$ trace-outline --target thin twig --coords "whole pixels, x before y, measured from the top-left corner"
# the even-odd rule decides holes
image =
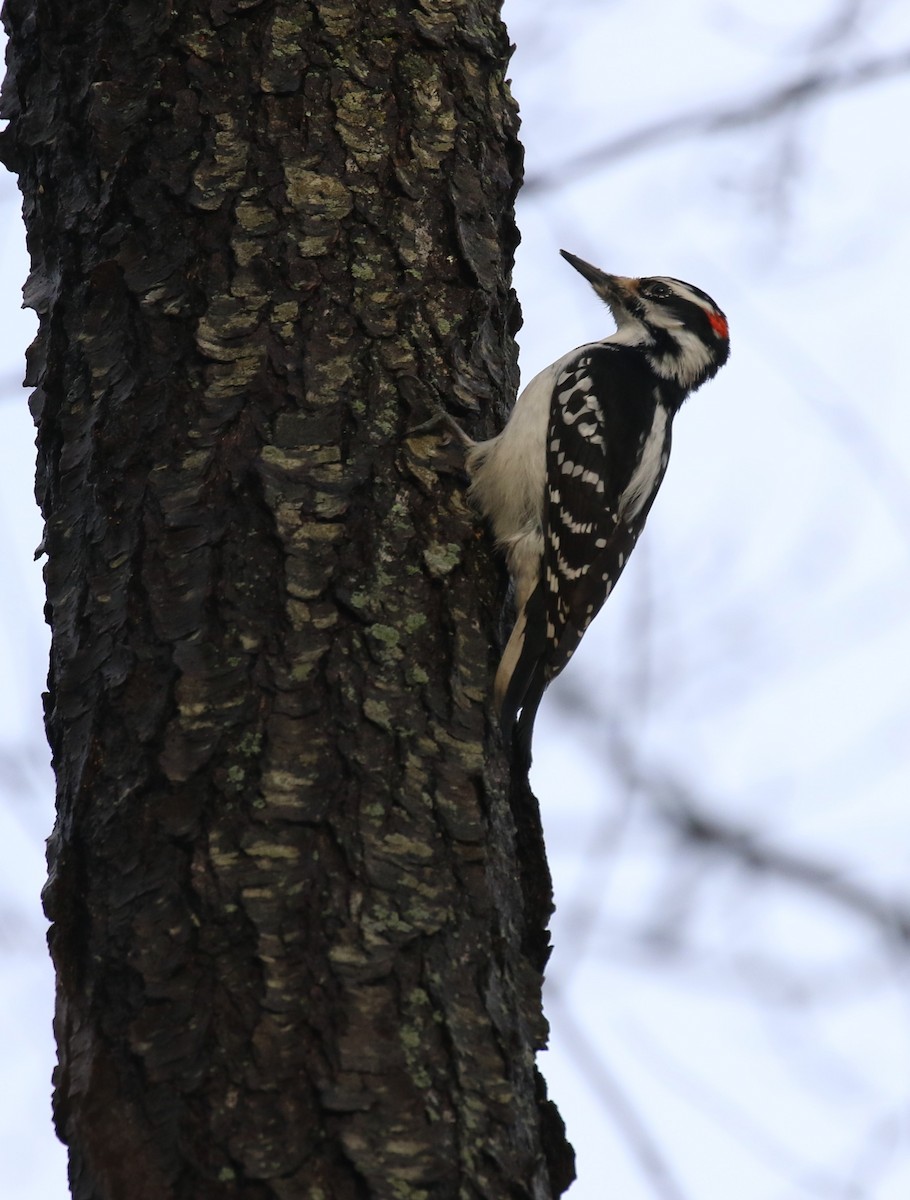
[[[671,782],[655,788],[655,794],[661,797],[654,809],[689,841],[726,852],[752,871],[769,873],[832,899],[853,912],[876,923],[890,940],[910,943],[910,910],[905,904],[884,898],[862,884],[847,877],[835,866],[794,853],[767,841],[746,828],[697,807]]]
[[[550,171],[528,175],[521,192],[522,198],[560,189],[577,181],[579,176],[662,144],[698,135],[719,133],[764,122],[830,95],[863,87],[910,71],[910,48],[855,64],[847,68],[818,69],[763,94],[731,107],[701,109],[642,126],[575,155]]]
[[[686,1196],[644,1120],[615,1076],[607,1067],[600,1053],[575,1020],[569,1006],[561,1001],[559,994],[551,989],[548,993],[547,1004],[554,1026],[558,1028],[561,1042],[568,1051],[580,1073],[584,1075],[593,1090],[627,1140],[643,1172],[649,1180],[656,1196],[664,1200],[688,1200]]]

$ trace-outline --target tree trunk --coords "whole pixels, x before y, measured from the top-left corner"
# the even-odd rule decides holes
[[[539,1004],[550,890],[532,797],[512,798],[487,704],[503,579],[464,502],[464,475],[411,427],[442,405],[485,434],[500,424],[514,389],[517,310],[508,282],[516,234],[511,211],[520,168],[516,113],[503,78],[509,49],[495,0],[316,0],[308,5],[256,0],[111,5],[105,0],[6,0],[11,70],[4,89],[5,160],[20,173],[33,267],[25,298],[42,317],[29,368],[39,429],[38,493],[46,519],[48,615],[54,633],[46,717],[59,787],[46,899],[58,978],[55,1122],[70,1151],[72,1195],[80,1200],[553,1197],[568,1185],[572,1157],[532,1062],[546,1034]]]

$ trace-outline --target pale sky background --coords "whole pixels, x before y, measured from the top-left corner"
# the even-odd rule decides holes
[[[522,234],[515,279],[524,310],[521,365],[524,380],[571,347],[611,332],[609,314],[557,253],[561,246],[617,274],[672,274],[708,290],[730,318],[732,358],[718,377],[688,402],[677,421],[671,467],[643,539],[619,587],[541,709],[533,779],[542,803],[558,904],[548,985],[553,1047],[543,1064],[579,1155],[572,1200],[906,1200],[910,1194],[910,997],[906,938],[900,939],[895,915],[910,909],[910,397],[906,374],[910,222],[910,10],[904,0],[780,3],[775,0],[573,0],[565,5],[509,0],[513,89],[522,109],[527,178],[551,184],[528,189],[518,208]],[[0,1180],[16,1200],[64,1200],[65,1157],[49,1126],[52,982],[38,900],[53,809],[38,698],[47,672],[40,569],[31,560],[42,531],[31,497],[34,435],[18,380],[34,320],[18,308],[26,264],[13,179],[0,177],[0,897],[0,1019],[4,1063],[0,1102]],[[779,86],[903,53],[908,69],[759,122],[663,140],[599,165],[562,170],[573,157],[686,114],[748,111]],[[696,847],[679,829],[691,805],[717,824],[755,837],[771,868],[749,872],[735,848]]]

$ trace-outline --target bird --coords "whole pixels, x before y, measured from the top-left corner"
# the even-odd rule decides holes
[[[562,257],[585,278],[609,309],[617,330],[604,338],[572,349],[536,375],[518,397],[503,431],[480,443],[465,437],[469,498],[490,527],[510,572],[516,617],[496,674],[493,693],[504,741],[524,767],[530,769],[532,735],[537,710],[546,687],[566,666],[589,626],[615,586],[639,538],[668,466],[673,419],[687,396],[713,377],[729,357],[728,319],[707,292],[678,279],[664,276],[631,277],[609,274],[563,249]]]

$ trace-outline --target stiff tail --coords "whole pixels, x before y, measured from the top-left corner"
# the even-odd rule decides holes
[[[526,773],[531,763],[531,743],[536,713],[548,680],[545,668],[546,642],[546,618],[542,583],[538,583],[518,617],[504,652],[497,675],[494,691],[504,743],[512,749],[516,765]]]

